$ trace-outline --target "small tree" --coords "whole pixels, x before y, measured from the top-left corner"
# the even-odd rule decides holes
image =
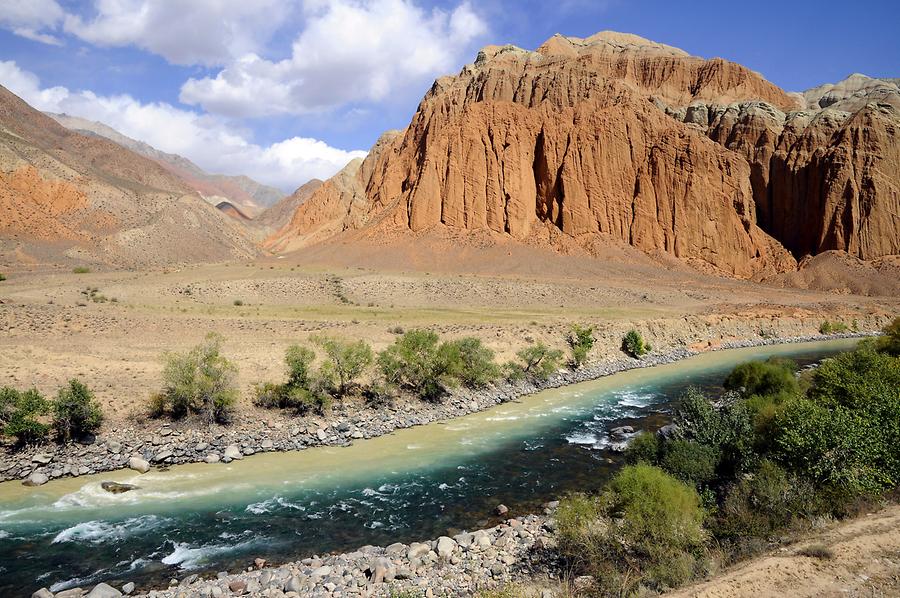
[[[370,346],[363,340],[350,342],[328,337],[319,337],[314,341],[324,350],[327,360],[321,368],[322,377],[331,382],[335,396],[339,398],[343,398],[355,384],[357,380],[374,361],[374,355]]]
[[[877,351],[891,355],[895,357],[900,357],[900,317],[896,317],[892,322],[883,328],[884,335],[875,340],[875,347]]]
[[[585,327],[574,323],[566,339],[572,352],[571,362],[572,366],[576,368],[580,367],[586,362],[588,354],[593,347],[595,342],[593,327]]]
[[[53,411],[53,427],[58,437],[63,440],[68,440],[82,437],[99,429],[103,420],[102,411],[92,392],[80,381],[72,379],[65,388],[60,389],[52,407]]]
[[[34,389],[21,392],[9,387],[2,387],[0,391],[0,431],[4,435],[16,438],[18,443],[23,444],[37,442],[46,438],[51,427],[38,419],[49,414],[51,405],[49,401]]]
[[[449,343],[455,348],[456,357],[453,374],[466,386],[470,388],[482,388],[500,376],[500,369],[494,361],[494,352],[489,348],[484,346],[479,339],[472,337],[466,337]]]
[[[638,358],[652,350],[651,346],[645,342],[643,338],[639,332],[633,329],[627,332],[623,339],[621,350],[633,358]]]
[[[285,356],[285,363],[288,369],[288,378],[287,385],[294,387],[304,388],[308,387],[312,373],[312,364],[315,359],[315,354],[311,349],[294,344],[288,347]]]
[[[507,363],[507,370],[510,378],[528,377],[538,380],[545,380],[560,368],[563,358],[563,351],[548,348],[544,343],[538,342],[522,349],[516,354],[521,363]]]
[[[460,347],[450,343],[439,343],[439,336],[432,331],[416,329],[406,332],[395,340],[393,344],[378,354],[378,365],[387,383],[409,390],[422,398],[432,400],[437,398],[446,392],[447,387],[456,384],[461,361]]]
[[[165,363],[163,371],[164,389],[162,394],[173,417],[179,418],[192,413],[199,415],[208,422],[227,422],[234,404],[239,394],[235,384],[237,369],[228,359],[221,355],[221,346],[224,339],[218,334],[210,333],[202,343],[185,354],[172,353],[164,356]]]

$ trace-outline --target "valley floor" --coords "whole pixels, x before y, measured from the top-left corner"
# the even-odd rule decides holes
[[[159,389],[163,352],[187,349],[213,330],[226,338],[224,353],[237,364],[243,397],[237,418],[258,421],[262,415],[249,401],[254,383],[283,379],[283,354],[287,346],[322,334],[369,341],[377,351],[394,341],[398,328],[428,327],[449,338],[471,335],[480,338],[505,362],[525,345],[538,340],[562,348],[571,323],[593,324],[598,339],[591,359],[617,358],[623,333],[635,326],[657,350],[713,347],[730,341],[815,334],[824,319],[856,322],[861,330],[877,330],[900,309],[900,299],[891,296],[871,297],[782,288],[713,277],[649,261],[586,259],[535,252],[519,255],[520,248],[495,248],[475,259],[468,249],[459,255],[444,252],[445,261],[418,263],[413,253],[382,259],[351,255],[260,260],[254,263],[186,266],[172,270],[77,273],[47,266],[3,270],[9,279],[0,283],[0,386],[32,387],[51,395],[70,378],[77,377],[94,389],[111,425],[144,421],[146,399]],[[348,260],[364,264],[350,268]]]

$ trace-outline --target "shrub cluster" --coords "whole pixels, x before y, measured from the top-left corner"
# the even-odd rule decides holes
[[[633,358],[638,358],[651,351],[652,349],[649,343],[646,343],[641,334],[636,330],[633,329],[628,331],[623,338],[621,350]]]
[[[517,352],[518,361],[507,362],[504,367],[508,379],[515,380],[526,378],[537,380],[545,380],[560,369],[563,359],[563,351],[547,347],[544,343],[539,342],[530,345]]]
[[[796,527],[807,528],[817,516],[844,516],[858,504],[895,490],[900,484],[900,334],[900,318],[886,328],[884,337],[861,343],[857,349],[826,360],[809,375],[798,376],[794,362],[777,358],[738,365],[724,380],[725,394],[715,401],[696,389],[685,392],[675,412],[673,434],[642,434],[633,439],[626,452],[627,466],[599,497],[576,496],[563,501],[559,516],[562,552],[578,570],[600,578],[599,594],[619,596],[648,589],[656,591],[685,582],[702,573],[706,555],[719,550],[727,562],[754,552]],[[697,502],[675,497],[674,482],[688,489]],[[637,500],[647,503],[639,509],[633,506]],[[671,530],[683,533],[679,542]],[[697,531],[706,512],[702,533]]]
[[[595,342],[593,327],[587,327],[576,324],[572,327],[566,340],[572,352],[570,363],[575,368],[581,367],[587,360],[588,355]]]
[[[236,384],[237,367],[220,353],[224,340],[221,335],[210,333],[200,345],[184,353],[168,353],[164,355],[163,379],[164,387],[162,392],[151,398],[151,411],[154,416],[169,415],[176,420],[189,415],[197,415],[208,423],[228,423],[239,394]]]
[[[834,321],[824,320],[819,327],[819,332],[824,335],[833,334],[838,334],[847,332],[849,328],[846,324],[841,321],[836,320]]]
[[[80,381],[72,378],[67,385],[59,390],[57,396],[50,401],[35,389],[21,391],[7,387],[0,388],[0,434],[14,438],[20,444],[28,444],[43,441],[53,432],[57,439],[61,441],[81,438],[99,429],[103,419],[102,411],[92,392]]]

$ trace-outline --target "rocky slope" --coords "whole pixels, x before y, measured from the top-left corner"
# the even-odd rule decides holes
[[[798,258],[831,250],[843,251],[859,259],[870,260],[900,253],[900,87],[889,81],[853,75],[844,81],[807,91],[803,96],[806,109],[784,112],[769,102],[755,101],[728,104],[696,102],[684,108],[665,108],[672,116],[704,132],[712,139],[742,156],[750,165],[754,200],[760,226],[777,239]]]
[[[309,199],[312,195],[324,182],[318,179],[311,179],[288,196],[284,197],[261,213],[253,221],[254,225],[270,233],[280,229],[289,223],[297,209]]]
[[[867,103],[852,115],[809,105],[853,105],[869,94],[890,98],[892,82],[841,84],[806,96],[788,94],[749,69],[721,59],[702,60],[677,49],[627,34],[604,32],[585,39],[555,36],[532,53],[512,46],[486,48],[456,76],[437,79],[404,132],[381,139],[365,161],[351,165],[315,193],[295,214],[290,224],[267,240],[268,247],[285,252],[343,233],[388,241],[393,235],[445,229],[478,232],[529,243],[565,238],[591,251],[599,243],[626,243],[652,255],[675,256],[701,269],[734,276],[759,278],[796,270],[798,258],[828,250],[844,250],[864,260],[900,252],[897,121],[891,102]]]
[[[104,138],[79,134],[65,128],[31,107],[4,88],[0,89],[0,254],[15,255],[15,261],[57,261],[66,258],[130,267],[186,262],[247,258],[257,254],[255,246],[229,219],[194,193],[184,182],[155,162],[132,152]]]
[[[138,154],[151,159],[183,181],[187,187],[197,192],[214,205],[223,201],[229,202],[242,212],[248,215],[253,216],[274,205],[284,197],[283,193],[277,189],[258,182],[246,176],[231,176],[208,173],[186,158],[159,150],[146,143],[133,139],[102,123],[64,114],[46,113],[52,118],[65,127],[79,133],[104,137]]]

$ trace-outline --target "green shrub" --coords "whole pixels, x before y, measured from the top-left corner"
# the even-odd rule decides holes
[[[645,342],[641,334],[637,331],[633,329],[628,331],[623,338],[621,350],[633,358],[638,358],[651,351],[651,346]]]
[[[651,433],[641,433],[631,439],[625,451],[625,461],[630,464],[643,463],[654,465],[658,464],[661,443],[657,434]]]
[[[563,351],[548,348],[544,343],[539,342],[526,347],[516,353],[520,363],[506,365],[511,380],[517,377],[526,377],[538,380],[545,380],[561,368],[563,357]]]
[[[447,389],[457,383],[461,360],[459,347],[451,343],[439,343],[439,336],[432,331],[416,329],[406,332],[397,338],[393,344],[378,354],[377,361],[380,370],[388,384],[409,390],[423,399],[434,400],[443,395]]]
[[[483,345],[479,339],[472,337],[466,337],[449,343],[452,347],[453,366],[451,373],[464,385],[470,388],[482,388],[497,379],[500,375],[500,369],[494,361],[494,352],[489,348]]]
[[[363,340],[352,342],[324,336],[315,338],[314,342],[324,350],[326,360],[321,367],[320,374],[322,379],[330,382],[334,394],[338,399],[342,398],[357,384],[357,380],[374,361],[374,355],[370,346]]]
[[[756,440],[752,417],[744,402],[735,393],[727,393],[717,405],[697,389],[690,388],[682,397],[674,414],[679,436],[717,450],[720,456],[717,475],[724,478],[732,477],[755,466],[756,456],[754,448]]]
[[[768,396],[781,394],[786,395],[796,395],[800,389],[795,374],[797,368],[796,363],[790,360],[772,357],[765,361],[753,361],[744,363],[735,367],[725,380],[723,385],[727,390],[740,391],[746,398],[755,395]]]
[[[625,466],[613,479],[599,497],[571,496],[562,501],[556,515],[560,552],[579,573],[591,574],[601,583],[600,594],[629,595],[643,585],[658,590],[683,584],[701,571],[705,537],[703,526],[704,515],[696,491],[657,468],[646,464]]]
[[[571,363],[573,367],[577,368],[582,366],[587,360],[588,354],[593,347],[595,342],[593,327],[587,327],[574,324],[571,328],[566,340],[572,352]]]
[[[295,344],[288,347],[285,354],[285,361],[288,371],[288,376],[287,385],[292,387],[303,388],[307,388],[310,384],[313,372],[312,365],[316,357],[315,352],[308,348]]]
[[[165,399],[166,408],[173,417],[180,418],[190,414],[196,414],[209,423],[227,423],[239,394],[236,384],[237,369],[228,359],[221,355],[221,346],[224,340],[220,335],[211,332],[201,344],[185,353],[171,353],[164,356],[163,380],[164,384],[162,395]]]
[[[777,433],[774,441],[776,458],[788,469],[827,485],[857,493],[879,493],[900,483],[900,359],[865,348],[860,350],[841,354],[822,363],[814,372],[813,385],[806,398],[793,401],[784,406],[777,418]]]
[[[840,321],[834,321],[824,320],[819,327],[819,332],[824,335],[844,333],[848,331],[848,326]]]
[[[2,282],[7,280],[7,278],[4,273],[0,273],[0,282]]]
[[[72,272],[75,274],[86,274],[91,272],[91,269],[87,267],[83,266],[79,266],[74,268],[73,268]]]
[[[884,327],[883,331],[884,335],[875,339],[874,348],[879,352],[891,355],[895,357],[900,357],[900,317],[896,317],[891,323]]]
[[[243,301],[239,299],[235,299],[233,302],[233,305],[239,307],[244,305]]]
[[[814,486],[807,481],[790,475],[771,461],[763,460],[757,471],[740,479],[729,487],[718,514],[714,529],[718,537],[733,542],[743,542],[749,538],[766,539],[804,519],[809,519],[820,511],[820,501]]]
[[[71,379],[66,388],[60,389],[52,407],[53,415],[53,428],[59,438],[63,440],[76,439],[97,431],[101,426],[103,419],[102,411],[92,392],[80,381]]]
[[[3,435],[15,438],[18,443],[25,444],[37,442],[46,438],[50,430],[50,426],[39,419],[50,414],[51,403],[36,390],[19,391],[8,387],[2,387],[0,391],[0,431]]]
[[[696,488],[700,488],[708,484],[715,478],[719,459],[719,452],[717,448],[695,442],[677,439],[666,443],[660,465],[664,470],[680,480]]]

